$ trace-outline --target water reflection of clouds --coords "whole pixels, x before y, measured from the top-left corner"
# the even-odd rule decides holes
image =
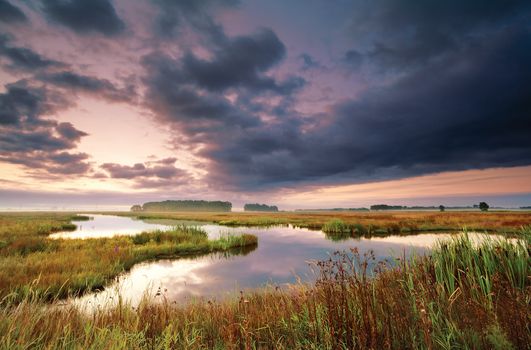
[[[79,300],[92,300],[92,304],[115,298],[119,292],[126,299],[136,304],[147,290],[154,296],[158,291],[169,300],[181,301],[196,297],[218,297],[245,289],[259,287],[267,284],[280,285],[297,282],[299,277],[302,281],[312,281],[315,277],[309,265],[310,261],[327,259],[334,251],[347,251],[354,247],[362,254],[372,251],[377,259],[384,260],[391,256],[400,257],[404,255],[409,256],[413,251],[422,255],[439,240],[449,238],[451,234],[423,234],[415,235],[349,239],[344,241],[329,241],[321,231],[281,226],[267,228],[247,227],[228,227],[211,224],[200,224],[206,230],[212,239],[228,232],[237,234],[246,233],[258,235],[258,247],[250,252],[246,250],[213,254],[206,256],[173,260],[160,260],[136,265],[116,283],[104,291],[91,296],[84,297]],[[472,234],[472,239],[479,240],[481,236]]]
[[[171,228],[172,226],[161,224],[148,223],[140,220],[134,220],[128,217],[123,217],[108,215],[104,215],[90,214],[91,220],[87,221],[80,221],[76,222],[76,230],[72,231],[64,231],[55,233],[49,236],[51,238],[66,238],[75,239],[98,238],[109,237],[123,235],[134,235],[144,231],[167,230]]]
[[[201,259],[182,259],[178,260],[161,260],[154,263],[142,263],[136,266],[127,274],[120,277],[116,283],[102,291],[79,298],[74,303],[84,307],[93,307],[111,305],[117,301],[119,295],[125,300],[135,304],[139,303],[145,292],[154,296],[159,292],[172,297],[186,295],[199,295],[199,291],[193,292],[198,288],[189,288],[195,286],[201,286],[205,284],[204,276],[195,271],[203,266],[208,265],[208,261]]]

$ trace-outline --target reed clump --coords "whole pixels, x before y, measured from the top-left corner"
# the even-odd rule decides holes
[[[339,219],[332,219],[324,224],[321,229],[326,235],[326,237],[332,240],[337,241],[345,240],[354,237],[354,231],[352,226]]]
[[[316,264],[317,282],[313,285],[298,285],[286,289],[268,288],[240,294],[229,300],[217,302],[202,300],[183,305],[147,297],[136,306],[125,302],[87,314],[74,307],[44,307],[39,295],[30,294],[18,304],[5,303],[0,310],[0,349],[40,348],[71,349],[107,348],[118,349],[256,349],[261,348],[284,349],[444,349],[459,348],[482,349],[527,349],[531,341],[529,305],[531,288],[529,247],[531,230],[525,228],[519,241],[487,239],[477,245],[465,234],[452,240],[440,243],[429,256],[421,256],[389,262],[380,262],[371,252],[361,256],[356,249],[336,253],[327,260]]]

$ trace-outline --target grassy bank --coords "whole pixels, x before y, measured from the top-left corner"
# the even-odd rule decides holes
[[[427,211],[409,212],[336,212],[307,212],[249,213],[241,212],[219,213],[179,212],[167,213],[146,212],[142,213],[117,212],[113,214],[150,219],[171,219],[186,220],[209,221],[225,225],[262,226],[286,224],[315,229],[321,229],[331,221],[338,220],[364,234],[370,233],[378,235],[433,231],[450,231],[461,230],[465,227],[472,231],[485,231],[501,233],[518,233],[522,226],[531,226],[531,212],[450,212],[431,212]]]
[[[531,344],[530,320],[530,276],[529,238],[531,233],[528,229],[523,235],[526,239],[517,244],[490,240],[475,247],[465,235],[438,246],[430,257],[419,257],[410,262],[402,261],[393,267],[374,263],[374,257],[370,255],[361,256],[355,251],[336,254],[330,260],[318,263],[319,278],[315,286],[296,286],[288,290],[267,289],[245,294],[225,302],[201,302],[180,306],[147,298],[135,309],[123,302],[112,309],[98,311],[92,315],[83,314],[73,307],[41,308],[38,298],[26,297],[24,303],[0,308],[0,347],[4,349],[46,348],[95,349],[242,349],[265,348],[288,349],[444,349],[462,348],[477,349],[525,349]]]
[[[194,254],[202,254],[218,251],[225,251],[241,247],[257,244],[257,238],[251,235],[227,236],[217,240],[208,240],[206,233],[199,229],[185,226],[177,227],[170,231],[151,232],[133,236],[93,239],[51,239],[47,237],[50,233],[76,227],[70,222],[73,218],[71,214],[27,214],[15,215],[0,215],[0,299],[5,298],[15,301],[23,300],[28,294],[36,293],[46,298],[64,297],[68,295],[76,294],[102,287],[120,273],[129,269],[138,262],[163,257],[176,257]]]

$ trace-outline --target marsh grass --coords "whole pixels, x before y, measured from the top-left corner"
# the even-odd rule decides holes
[[[149,242],[161,243],[166,242],[181,243],[185,241],[195,240],[197,242],[201,241],[204,239],[208,238],[207,233],[203,230],[196,226],[179,225],[173,226],[171,230],[158,230],[147,232],[143,232],[139,234],[131,236],[134,244],[138,245],[145,244]]]
[[[350,233],[353,231],[352,230],[351,226],[347,224],[343,221],[339,219],[334,219],[324,224],[322,228],[323,232],[328,233]]]
[[[326,234],[327,238],[337,241],[346,239],[363,237],[367,238],[380,236],[381,237],[392,235],[419,233],[422,231],[416,227],[408,226],[402,226],[399,224],[388,224],[384,227],[370,223],[366,226],[360,223],[348,223],[340,219],[334,218],[322,225],[321,230]]]
[[[156,302],[147,295],[136,308],[124,301],[113,307],[100,309],[89,315],[73,307],[44,307],[40,295],[30,293],[19,303],[7,303],[0,310],[0,349],[44,348],[76,349],[293,349],[526,349],[531,342],[530,317],[529,239],[531,232],[527,229],[522,232],[523,240],[516,242],[489,239],[475,245],[466,234],[439,244],[429,256],[418,256],[410,260],[402,259],[389,264],[377,261],[373,254],[360,255],[356,249],[336,253],[327,260],[316,264],[318,278],[315,285],[297,285],[287,289],[269,288],[241,294],[223,302],[199,301],[184,305],[176,305],[169,301]]]
[[[115,215],[138,217],[144,219],[169,219],[184,220],[207,221],[230,226],[263,226],[286,225],[290,224],[294,226],[313,229],[321,229],[332,220],[340,220],[351,228],[355,236],[365,235],[380,236],[395,234],[404,234],[431,231],[460,231],[464,226],[470,231],[493,232],[513,234],[519,234],[521,226],[531,226],[531,212],[500,211],[478,212],[454,212],[450,211],[442,212],[422,211],[348,212],[342,212],[332,211],[330,212],[279,212],[275,213],[243,212],[216,213],[180,212],[144,212],[140,214],[127,212],[114,212]]]

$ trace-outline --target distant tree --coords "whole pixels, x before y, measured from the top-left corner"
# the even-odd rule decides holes
[[[278,212],[278,207],[276,206],[271,206],[264,204],[252,203],[254,204],[245,204],[244,207],[244,211],[259,211],[274,212]]]
[[[440,205],[439,208],[440,211],[443,212],[445,211],[445,206],[444,205]]]
[[[214,212],[218,211],[221,212],[230,212],[232,208],[232,204],[229,202],[215,201],[193,200],[165,200],[167,201],[155,202],[148,202],[143,204],[142,211],[161,212],[189,211]]]
[[[130,210],[133,212],[135,212],[142,211],[142,207],[139,205],[133,205]]]
[[[489,207],[489,205],[485,202],[480,202],[479,205],[479,209],[482,211],[488,211]]]
[[[395,205],[378,204],[376,204],[378,205],[372,205],[370,206],[370,210],[398,210],[404,209],[408,208],[405,206]]]

